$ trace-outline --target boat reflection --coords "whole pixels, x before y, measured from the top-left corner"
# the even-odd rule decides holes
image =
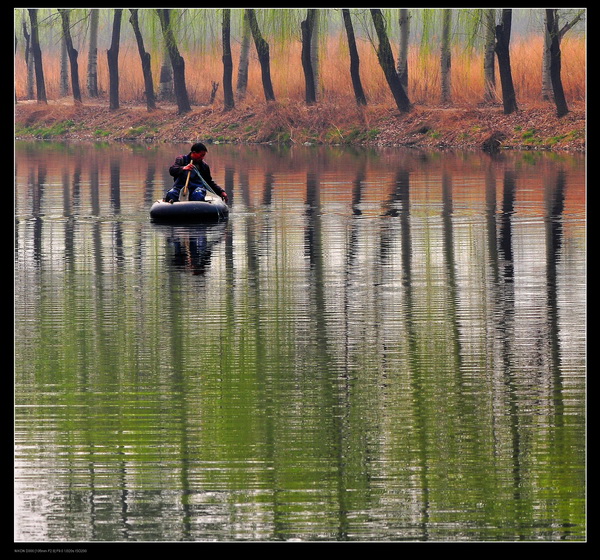
[[[204,275],[210,266],[213,249],[216,245],[222,242],[225,237],[227,222],[222,223],[179,226],[157,226],[165,235],[166,243],[166,255],[168,260],[174,268],[191,273],[193,275]]]

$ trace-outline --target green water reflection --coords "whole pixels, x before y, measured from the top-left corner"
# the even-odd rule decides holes
[[[167,166],[186,146],[107,146],[18,143],[16,160],[15,291],[15,537],[16,541],[273,541],[284,540],[363,541],[521,541],[585,540],[585,192],[583,158],[542,154],[433,154],[386,150],[212,146],[207,157],[217,181],[229,190],[232,210],[229,221],[211,226],[159,226],[148,222],[148,207],[168,186]]]

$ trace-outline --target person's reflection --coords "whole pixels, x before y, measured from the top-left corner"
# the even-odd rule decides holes
[[[190,272],[194,275],[204,275],[208,269],[210,265],[213,247],[220,242],[223,236],[223,230],[206,227],[193,227],[195,228],[174,229],[168,239],[169,244],[173,250],[171,262],[176,267]]]

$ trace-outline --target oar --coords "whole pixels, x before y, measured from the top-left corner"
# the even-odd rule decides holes
[[[180,201],[188,201],[189,199],[188,185],[190,178],[191,174],[191,170],[189,170],[185,185],[180,196]]]

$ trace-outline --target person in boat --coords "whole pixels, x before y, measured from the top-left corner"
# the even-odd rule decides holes
[[[207,152],[206,146],[201,143],[196,143],[191,146],[191,151],[186,155],[177,156],[174,163],[169,169],[169,173],[174,179],[173,187],[165,194],[164,202],[174,202],[179,200],[181,191],[187,183],[190,201],[204,201],[206,193],[206,185],[210,188],[226,202],[228,201],[228,196],[224,189],[217,185],[212,178],[209,166],[204,160]]]

